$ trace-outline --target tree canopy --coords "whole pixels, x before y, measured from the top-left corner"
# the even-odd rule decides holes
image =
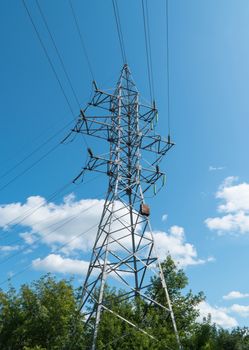
[[[0,290],[0,350],[90,350],[93,324],[89,323],[86,327],[83,313],[78,311],[81,293],[80,289],[74,289],[72,281],[63,279],[58,281],[54,276],[48,274],[29,285],[25,284],[18,291],[11,287],[5,292]],[[97,350],[150,350],[177,349],[176,341],[170,319],[166,312],[160,308],[150,305],[139,298],[132,302],[127,300],[117,303],[117,297],[122,291],[105,286],[105,299],[110,309],[126,317],[136,325],[149,333],[153,338],[147,336],[107,311],[103,312],[101,320],[97,343]],[[242,350],[249,349],[249,330],[245,328],[237,328],[230,331],[221,328],[212,323],[211,316],[202,323],[196,322],[199,315],[198,304],[205,298],[202,292],[195,295],[191,290],[186,292],[188,281],[185,272],[177,267],[171,258],[167,257],[162,266],[171,300],[183,348],[187,350]],[[158,278],[153,278],[152,285],[146,292],[148,296],[153,298],[161,304],[165,304],[165,297]]]

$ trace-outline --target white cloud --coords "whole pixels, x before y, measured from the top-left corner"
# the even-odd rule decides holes
[[[46,257],[43,259],[39,259],[41,258],[35,259],[32,263],[32,267],[33,265],[34,269],[48,272],[65,273],[84,275],[87,273],[89,262],[86,261],[67,258],[63,258],[62,256],[54,254],[51,254]]]
[[[32,261],[32,266],[35,270],[48,272],[53,273],[69,274],[73,274],[78,275],[82,277],[87,274],[89,265],[89,261],[67,258],[69,257],[64,257],[58,254],[50,254],[44,258],[38,258]],[[91,276],[96,276],[100,274],[100,268],[94,268],[92,272]],[[108,275],[117,280],[117,275],[111,271]],[[118,275],[122,275],[121,271]],[[127,272],[126,275],[127,277]]]
[[[246,305],[233,304],[230,308],[230,310],[242,317],[249,317],[249,305],[246,306]]]
[[[236,213],[240,211],[247,212],[249,211],[249,184],[247,183],[242,183],[235,185],[231,185],[220,188],[216,195],[217,198],[222,200],[223,202],[224,203],[219,205],[218,209],[220,212],[229,213]]]
[[[200,310],[199,322],[202,322],[203,318],[208,318],[209,315],[211,315],[211,321],[216,324],[224,328],[230,328],[238,326],[238,322],[235,318],[228,315],[228,310],[226,309],[214,306],[214,307],[209,304],[205,301],[202,301],[198,306],[199,312]]]
[[[219,189],[221,189],[232,186],[233,185],[238,181],[238,177],[236,176],[229,176],[225,178],[219,187]]]
[[[223,166],[209,166],[209,169],[207,170],[212,171],[220,171],[225,169],[225,167]]]
[[[42,268],[51,265],[51,271],[60,271],[67,263],[72,268],[73,261],[81,261],[80,265],[82,270],[82,261],[68,259],[77,254],[81,255],[91,251],[94,243],[99,222],[103,208],[104,200],[92,199],[77,200],[72,194],[63,199],[62,203],[58,204],[51,202],[47,202],[45,198],[38,196],[33,196],[28,198],[25,203],[13,203],[0,206],[0,227],[11,230],[11,227],[17,223],[16,217],[23,217],[22,221],[18,225],[24,229],[20,235],[29,248],[34,249],[40,244],[45,244],[50,248],[51,252],[45,259],[35,260],[33,266]],[[168,232],[160,231],[153,232],[158,249],[159,256],[162,260],[170,253],[175,260],[182,266],[196,265],[206,263],[214,258],[202,259],[198,257],[197,251],[193,244],[187,243],[183,227],[172,226]],[[112,235],[112,249],[117,250],[122,246],[127,248],[132,244],[129,236],[130,232],[126,228],[129,223],[130,218],[128,209],[121,209],[121,203],[116,202],[117,215],[119,216],[119,220],[113,219],[113,231],[117,231]],[[67,259],[55,254],[59,247],[62,254],[67,255]],[[136,220],[136,214],[134,214],[134,223]],[[140,239],[138,234],[135,239]],[[120,239],[121,234],[124,238]]]
[[[170,229],[168,234],[164,232],[153,232],[156,244],[158,248],[159,258],[163,259],[170,253],[175,261],[180,263],[179,264],[183,267],[190,265],[202,264],[213,259],[202,260],[198,258],[196,250],[193,245],[185,242],[185,238],[184,229],[178,226],[172,226]],[[67,258],[64,258],[57,254],[49,254],[46,258],[42,259],[37,259],[33,261],[33,266],[35,269],[53,272],[66,273],[72,273],[82,275],[86,273],[88,266],[88,262],[85,261]],[[129,242],[125,241],[125,245],[127,246]],[[115,245],[113,249],[117,248]]]
[[[168,215],[167,214],[163,214],[162,217],[162,221],[165,222],[167,221],[168,217]]]
[[[206,219],[205,222],[210,230],[216,230],[220,233],[228,232],[239,233],[244,234],[249,232],[249,184],[244,182],[245,183],[235,184],[238,179],[235,177],[227,177],[224,181],[219,188],[216,194],[216,198],[221,201],[220,202],[216,210],[222,215],[215,217]]]
[[[56,204],[52,202],[48,202],[43,198],[39,196],[33,196],[28,198],[25,204],[17,203],[13,203],[0,206],[0,227],[10,230],[13,225],[19,221],[14,219],[24,217],[18,226],[26,228],[24,232],[20,235],[28,245],[33,245],[38,242],[45,244],[54,249],[56,246],[68,243],[63,250],[64,253],[69,253],[75,251],[88,251],[93,245],[95,238],[97,227],[103,207],[104,201],[96,199],[75,200],[75,196],[71,195],[64,198],[62,204]],[[82,232],[86,232],[84,235],[80,236]]]
[[[192,244],[186,242],[185,237],[184,228],[179,226],[173,226],[169,229],[169,233],[158,231],[153,232],[153,234],[155,241],[158,253],[160,259],[164,259],[170,252],[170,254],[174,260],[184,267],[186,266],[193,265],[203,264],[208,261],[212,261],[212,258],[206,259],[208,260],[199,259],[196,249]]]
[[[242,293],[238,291],[231,291],[231,292],[224,296],[223,297],[224,300],[228,300],[239,299],[249,297],[249,293]]]
[[[0,252],[2,252],[6,253],[14,251],[19,249],[19,246],[17,245],[9,246],[11,245],[2,245],[4,246],[0,246]]]
[[[25,232],[21,232],[20,236],[24,239],[25,243],[32,246],[43,243],[50,247],[53,251],[59,246],[63,245],[61,251],[65,254],[69,254],[77,252],[87,252],[92,249],[95,239],[104,204],[104,200],[92,199],[86,199],[77,201],[72,194],[63,199],[62,204],[57,204],[50,202],[39,196],[29,197],[25,204],[15,203],[0,206],[0,227],[11,229],[16,222],[15,217],[24,217],[18,225],[25,228]],[[131,245],[131,241],[127,235],[127,225],[130,221],[130,217],[129,210],[117,201],[115,204],[116,215],[112,221],[112,230],[116,232],[112,235],[116,241],[112,243],[113,249],[119,249],[121,244],[128,246]],[[136,222],[136,213],[132,221]],[[136,227],[139,231],[140,224]],[[109,216],[108,211],[105,216]],[[32,213],[32,215],[27,215],[27,213]],[[121,241],[120,236],[124,237]]]
[[[249,232],[249,216],[242,212],[240,212],[236,214],[229,214],[222,217],[209,218],[205,220],[206,225],[207,225],[210,230],[216,230],[220,233],[229,232],[238,232],[242,234],[247,233]]]

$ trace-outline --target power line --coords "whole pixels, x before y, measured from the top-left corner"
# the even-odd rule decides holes
[[[95,80],[94,77],[92,66],[86,48],[83,38],[77,18],[73,7],[72,2],[73,1],[69,0],[69,2],[71,10],[74,20],[77,31],[80,39],[81,45],[82,50],[87,62],[89,70],[91,74],[93,82]]]
[[[63,131],[68,128],[72,121],[71,121],[68,123],[51,136],[37,147],[31,152],[13,166],[0,175],[0,179],[4,178],[6,176],[14,170],[21,165],[27,160],[31,157],[46,145],[53,139],[57,136]]]
[[[144,3],[144,0],[142,0],[142,4],[143,20],[144,31],[145,39],[146,56],[147,62],[147,69],[149,85],[150,95],[151,99],[151,103],[153,103],[154,99],[154,93],[153,81],[152,72],[151,55],[149,35],[148,28],[148,20],[146,11]],[[146,5],[147,7],[147,3],[146,1]]]
[[[169,65],[169,17],[168,0],[166,0],[166,61],[167,59],[166,70],[167,88],[167,98],[168,116],[168,136],[170,137],[171,130],[170,115],[170,84]]]
[[[64,97],[65,97],[74,118],[73,111],[65,93],[55,69],[44,44],[39,33],[25,2],[25,0],[23,0],[23,4],[29,16],[31,22],[36,33],[40,43],[44,51],[53,71],[62,90]],[[67,72],[63,61],[56,44],[48,25],[48,24],[40,6],[38,1],[36,0],[37,5],[43,20],[49,33],[51,39],[56,50],[57,54],[59,58],[65,74],[67,78],[75,97],[80,109],[80,104],[74,89],[71,82],[70,78]],[[43,147],[49,142],[60,132],[66,128],[64,128],[52,136],[42,144],[15,165],[0,176],[0,179],[4,177],[11,172],[28,159]],[[56,145],[48,152],[32,165],[20,173],[0,188],[0,191],[4,189],[18,178],[24,174],[40,161],[58,147]],[[88,144],[83,134],[84,141],[87,147]],[[65,125],[68,126],[69,124]]]
[[[56,144],[49,150],[39,158],[33,163],[25,169],[19,173],[9,181],[7,183],[0,187],[0,192],[6,188],[11,184],[17,180],[19,178],[25,174],[30,170],[33,168],[44,159],[53,152],[59,147],[61,143],[57,143],[59,144]]]
[[[117,0],[115,0],[116,8],[117,17],[119,25],[120,30],[120,34],[122,42],[123,48],[125,59],[125,63],[127,63],[127,58],[125,49],[124,40],[122,29],[120,17],[120,14]]]
[[[48,32],[59,59],[63,70],[69,84],[75,99],[77,104],[78,104],[78,107],[81,108],[80,103],[74,88],[73,87],[72,82],[67,71],[61,55],[59,51],[54,38],[52,34],[47,21],[44,13],[42,10],[38,0],[36,0],[36,3],[39,10],[41,16]]]
[[[33,19],[31,14],[26,4],[25,0],[22,0],[22,2],[30,20],[32,24],[33,28],[42,47],[46,57],[48,61],[56,79],[59,85],[63,95],[68,105],[70,111],[74,119],[74,113],[71,105],[63,87],[58,75],[52,62],[50,58],[47,50],[44,44],[36,26]]]
[[[29,145],[35,143],[43,136],[46,135],[48,130],[53,130],[53,128],[59,126],[57,125],[61,124],[61,120],[57,120],[56,122],[53,122],[48,125],[46,125],[46,127],[42,129],[42,131],[33,137],[31,139],[30,141],[28,140],[23,144],[18,146],[17,150],[16,148],[13,154],[6,158],[5,162],[8,163],[12,162],[10,161],[15,161],[16,159],[20,158],[22,158],[18,156],[24,153],[22,152],[31,146]],[[5,172],[2,172],[2,174],[0,174],[0,178],[1,178],[5,176]],[[32,131],[32,136],[33,136],[33,129]],[[6,170],[7,173],[10,170]]]
[[[152,54],[151,43],[150,26],[149,15],[148,6],[148,2],[149,1],[145,0],[146,16],[147,20],[147,24],[148,42],[149,52],[150,64],[151,82],[152,86],[152,90],[153,100],[155,100],[154,83],[153,71]]]
[[[47,50],[44,44],[36,26],[29,10],[25,2],[25,0],[22,0],[24,6],[31,22],[34,30],[43,49],[49,63],[55,76],[58,83],[60,87],[64,97],[67,103],[73,117],[74,119],[74,113],[71,105],[67,96],[60,80],[53,64],[50,58]],[[85,138],[86,137],[83,137],[85,145],[88,147],[88,144]],[[55,45],[56,47],[56,45],[53,39],[52,41],[53,41]],[[39,3],[38,6],[39,8]]]
[[[116,0],[112,0],[112,1],[114,12],[115,19],[117,30],[119,41],[123,63],[126,64],[127,62],[127,58],[125,49],[123,36],[121,24],[120,18],[118,5]]]

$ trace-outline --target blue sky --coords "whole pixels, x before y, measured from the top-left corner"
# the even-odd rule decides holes
[[[246,0],[232,1],[176,0],[169,3],[170,93],[172,136],[176,144],[163,164],[167,174],[167,187],[151,200],[153,229],[164,241],[164,246],[172,251],[172,255],[183,263],[193,292],[203,290],[208,298],[202,308],[203,313],[211,311],[216,322],[227,327],[238,324],[248,326],[249,302],[249,287],[247,275],[249,260],[248,252],[249,242],[249,166],[247,161],[249,114],[249,4]],[[22,176],[11,182],[17,176],[61,141],[66,132],[59,134],[14,170],[3,176],[10,169],[32,151],[72,120],[72,115],[32,27],[21,1],[1,0],[0,5],[0,35],[1,49],[0,62],[1,84],[0,102],[1,106],[0,151],[1,170],[0,179],[0,225],[2,229],[0,238],[1,280],[19,272],[24,271],[12,279],[15,286],[28,282],[49,270],[57,272],[59,276],[69,276],[73,271],[80,280],[80,270],[84,271],[92,240],[92,236],[86,240],[73,241],[69,249],[58,249],[69,238],[96,221],[97,210],[90,209],[85,216],[68,225],[65,231],[57,231],[58,237],[45,236],[49,229],[45,224],[59,225],[61,219],[65,220],[80,210],[99,203],[103,199],[106,183],[99,177],[86,185],[69,187],[61,195],[50,201],[49,196],[70,181],[80,170],[85,161],[86,151],[82,140],[59,147]],[[91,0],[85,2],[73,0],[97,84],[103,89],[114,87],[119,75],[122,64],[111,1]],[[87,103],[92,89],[91,83],[92,79],[79,41],[68,2],[56,0],[52,1],[43,0],[41,5],[80,101],[82,108]],[[142,96],[149,101],[149,96],[141,2],[128,0],[119,2],[125,45],[130,68]],[[163,0],[149,2],[155,94],[159,113],[158,133],[167,136],[167,107],[165,5]],[[78,113],[78,108],[38,11],[35,1],[26,1],[76,117]],[[43,208],[38,210],[21,224],[14,226],[7,223],[41,203],[42,198],[47,200]],[[78,252],[73,243],[85,245],[83,251]],[[96,149],[99,145],[93,140],[88,140]],[[71,193],[75,193],[64,200],[62,196]],[[161,220],[166,213],[168,220]],[[34,237],[41,239],[36,244]],[[88,174],[86,182],[92,178]]]

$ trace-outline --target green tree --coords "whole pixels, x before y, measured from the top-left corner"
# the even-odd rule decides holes
[[[1,350],[10,350],[31,349],[37,349],[41,348],[55,350],[67,349],[72,340],[72,337],[77,334],[74,338],[78,340],[74,342],[74,349],[82,349],[82,344],[84,344],[83,335],[84,334],[82,317],[77,310],[77,299],[72,286],[68,281],[62,280],[58,282],[49,275],[46,276],[31,284],[31,286],[23,285],[18,294],[13,287],[6,293],[0,291],[0,346]]]
[[[204,318],[202,323],[197,323],[195,329],[195,330],[192,334],[190,340],[189,338],[188,347],[186,347],[190,350],[215,350],[216,348],[217,336],[217,329],[216,325],[212,324],[211,321],[211,315],[209,315],[208,318]]]
[[[230,332],[221,328],[218,330],[217,341],[216,349],[225,350],[248,350],[249,348],[249,329],[245,327],[241,328],[237,327]]]
[[[88,324],[82,313],[78,312],[78,308],[81,290],[74,291],[71,281],[62,280],[58,282],[52,275],[47,275],[29,285],[23,285],[18,293],[12,286],[7,292],[0,291],[0,350],[89,350],[91,347],[94,318]],[[148,303],[138,296],[133,302],[126,298],[127,291],[118,290],[105,286],[105,305],[112,313],[106,310],[102,314],[97,343],[97,350],[153,350],[178,349],[169,313],[160,307]],[[198,305],[204,298],[203,293],[193,294],[192,290],[186,291],[188,281],[185,272],[177,267],[171,258],[167,257],[162,266],[173,308],[180,336],[184,350],[249,350],[249,328],[238,328],[229,331],[213,324],[210,316],[201,323],[197,323],[198,311]],[[146,292],[148,297],[155,299],[158,303],[166,305],[166,298],[159,278],[153,278],[151,287]],[[152,338],[118,318],[115,313],[129,319],[132,323],[152,336]]]
[[[188,279],[183,269],[178,268],[170,256],[169,255],[162,264],[162,268],[172,305],[179,334],[185,349],[187,345],[189,337],[196,329],[196,319],[199,315],[198,304],[205,299],[204,294],[201,292],[196,295],[190,290],[184,293],[183,292],[188,285]],[[156,329],[159,339],[162,334],[163,336],[163,345],[170,344],[170,347],[177,348],[173,331],[170,317],[165,317],[165,311],[164,313],[160,307],[155,310],[155,318],[157,325]],[[154,276],[152,286],[149,290],[149,295],[163,305],[167,305],[165,293],[161,285],[160,279]]]
[[[191,338],[186,349],[191,350],[249,350],[249,329],[245,327],[241,328],[238,327],[234,329],[230,330],[224,329],[212,323],[211,315],[206,319],[204,319],[203,323],[198,323],[196,326],[195,332],[193,333]]]

